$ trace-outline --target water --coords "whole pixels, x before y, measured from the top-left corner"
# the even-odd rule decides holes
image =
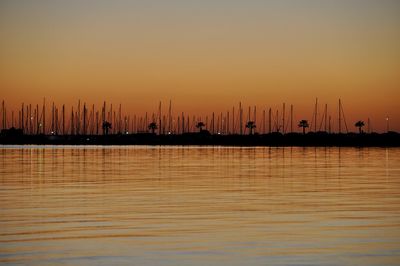
[[[268,148],[174,147],[75,147],[2,146],[0,150],[0,263],[30,265],[272,265],[400,265],[400,149],[366,148]]]

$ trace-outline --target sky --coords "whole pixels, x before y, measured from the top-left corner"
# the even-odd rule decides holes
[[[172,99],[174,112],[184,112],[202,115],[207,113],[225,111],[239,104],[257,106],[258,110],[266,108],[281,108],[283,102],[294,105],[296,119],[312,119],[315,97],[319,100],[321,111],[325,102],[332,117],[337,117],[337,102],[341,97],[348,124],[370,118],[375,131],[386,131],[386,116],[390,117],[390,129],[400,131],[400,1],[379,0],[375,1],[363,0],[311,1],[301,0],[253,1],[219,0],[189,1],[166,0],[127,1],[123,0],[19,1],[1,0],[0,5],[0,98],[5,100],[8,108],[18,108],[22,102],[35,104],[44,101],[77,105],[78,100],[98,105],[104,100],[122,105],[126,112],[139,113],[156,111],[160,100],[165,108]]]

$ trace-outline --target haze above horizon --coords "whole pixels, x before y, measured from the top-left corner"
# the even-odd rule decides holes
[[[119,1],[1,1],[0,6],[0,92],[9,107],[18,109],[21,102],[41,104],[44,96],[50,102],[74,104],[79,100],[100,105],[103,100],[121,104],[132,113],[156,110],[159,100],[167,103],[171,98],[176,109],[201,115],[214,111],[226,111],[240,101],[245,105],[279,108],[283,102],[295,105],[296,111],[307,119],[311,119],[314,100],[317,96],[321,104],[327,103],[332,109],[336,108],[338,97],[344,100],[347,117],[350,122],[370,118],[377,128],[385,128],[385,117],[390,116],[392,130],[400,131],[400,12],[400,2],[396,1],[148,1]]]

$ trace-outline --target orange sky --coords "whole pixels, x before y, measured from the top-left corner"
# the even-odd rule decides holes
[[[356,120],[370,118],[376,131],[386,130],[385,116],[390,116],[391,130],[400,131],[400,2],[393,1],[160,1],[1,1],[0,8],[0,95],[7,103],[8,109],[24,103],[41,103],[44,96],[50,102],[74,104],[80,99],[89,103],[99,104],[104,100],[117,104],[122,103],[126,111],[139,113],[156,111],[160,99],[166,107],[170,98],[173,102],[174,111],[202,114],[229,110],[240,101],[245,105],[257,105],[259,109],[294,104],[297,118],[311,119],[315,97],[322,104],[329,103],[331,116],[336,117],[337,98],[342,98],[348,122],[352,126]]]

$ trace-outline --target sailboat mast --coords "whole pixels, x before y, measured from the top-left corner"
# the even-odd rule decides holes
[[[107,115],[107,120],[111,125],[111,126],[109,130],[109,134],[113,134],[113,130],[115,129],[115,124],[113,120],[113,105],[114,104],[110,103],[110,108]]]
[[[243,133],[243,110],[241,106],[241,101],[239,104],[239,121],[240,131],[240,135],[244,134]]]
[[[185,120],[184,113],[183,111],[181,116],[182,124],[182,134],[185,133]]]
[[[21,124],[20,126],[24,134],[25,134],[25,130],[23,129],[25,129],[24,124],[24,103],[22,103],[21,112]]]
[[[39,107],[37,103],[36,108],[36,133],[37,135],[40,134],[39,129],[40,131],[39,116]]]
[[[102,122],[101,120],[102,123],[105,122],[106,118],[106,102],[104,101],[102,109]]]
[[[215,134],[215,114],[213,111],[212,116],[212,134]]]
[[[285,103],[283,103],[282,116],[282,133],[285,134]]]
[[[168,133],[171,133],[171,121],[172,123],[171,112],[172,112],[171,109],[172,108],[171,105],[171,99],[169,102],[169,106],[168,121]]]
[[[331,117],[329,114],[329,129],[328,127],[329,133],[333,132],[331,130]]]
[[[55,113],[55,131],[54,129],[55,135],[58,135],[59,123],[58,111],[58,107],[55,105],[54,111]]]
[[[233,134],[237,133],[235,131],[235,110],[233,105],[232,110],[232,134]]]
[[[77,121],[76,126],[77,135],[79,135],[81,131],[81,120],[80,122],[81,116],[81,112],[80,99],[78,102],[78,109],[76,117]]]
[[[86,107],[86,103],[84,103],[83,110],[83,135],[86,135],[87,131],[86,133],[87,124],[86,117],[87,119],[86,115],[87,111]]]
[[[325,122],[325,132],[327,132],[327,118],[328,112],[327,114],[328,110],[327,112],[328,108],[328,106],[326,103],[325,108],[325,120],[324,118]]]
[[[343,106],[344,105],[340,104],[340,107],[344,123],[346,129],[346,133],[348,133],[348,129],[345,115],[343,108]]]
[[[71,119],[70,117],[71,121],[71,135],[74,135],[75,128],[74,127],[74,114],[73,105],[71,108]]]
[[[24,124],[24,125],[26,133],[27,134],[29,135],[30,134],[29,123],[30,118],[29,113],[29,104],[26,104],[24,110],[25,110],[24,121],[25,119]]]
[[[268,130],[270,134],[272,131],[272,110],[273,109],[269,108],[269,123],[268,121],[269,125],[269,130]]]
[[[339,117],[339,122],[338,120],[339,123],[338,125],[339,129],[338,127],[339,131],[339,135],[341,132],[341,99],[339,99],[339,108],[338,106],[339,110],[338,109]]]
[[[33,133],[32,130],[33,132],[32,125],[33,120],[32,113],[32,107],[30,103],[29,105],[29,134],[33,135],[31,134]]]
[[[119,128],[119,132],[122,132],[122,119],[121,121],[122,113],[122,106],[120,102],[119,109],[119,122],[118,120]]]
[[[54,124],[55,120],[53,119],[55,119],[54,114],[54,101],[52,104],[52,115],[51,130],[51,134],[54,134]]]
[[[96,131],[96,135],[99,135],[99,113],[97,110],[96,113],[95,123]]]
[[[229,134],[230,134],[229,123],[230,119],[229,118],[229,111],[227,111],[226,124],[226,133]]]
[[[63,103],[62,110],[62,119],[63,123],[62,126],[62,134],[65,135],[65,106]]]
[[[45,97],[43,100],[43,108],[42,112],[43,122],[43,129],[42,131],[45,136],[46,132],[46,112]]]
[[[159,103],[159,115],[158,113],[159,121],[159,135],[161,135],[162,131],[162,123],[161,119],[162,121],[161,106],[161,100]]]
[[[95,112],[94,103],[92,106],[92,109],[89,116],[89,126],[90,130],[89,134],[92,135],[94,135],[95,131]]]
[[[2,129],[5,129],[5,104],[3,99],[2,104]]]
[[[317,120],[318,104],[318,98],[316,98],[315,107],[314,115],[315,113],[314,122],[314,132],[317,132]]]
[[[293,133],[293,104],[291,104],[291,108],[290,121],[290,132]]]

